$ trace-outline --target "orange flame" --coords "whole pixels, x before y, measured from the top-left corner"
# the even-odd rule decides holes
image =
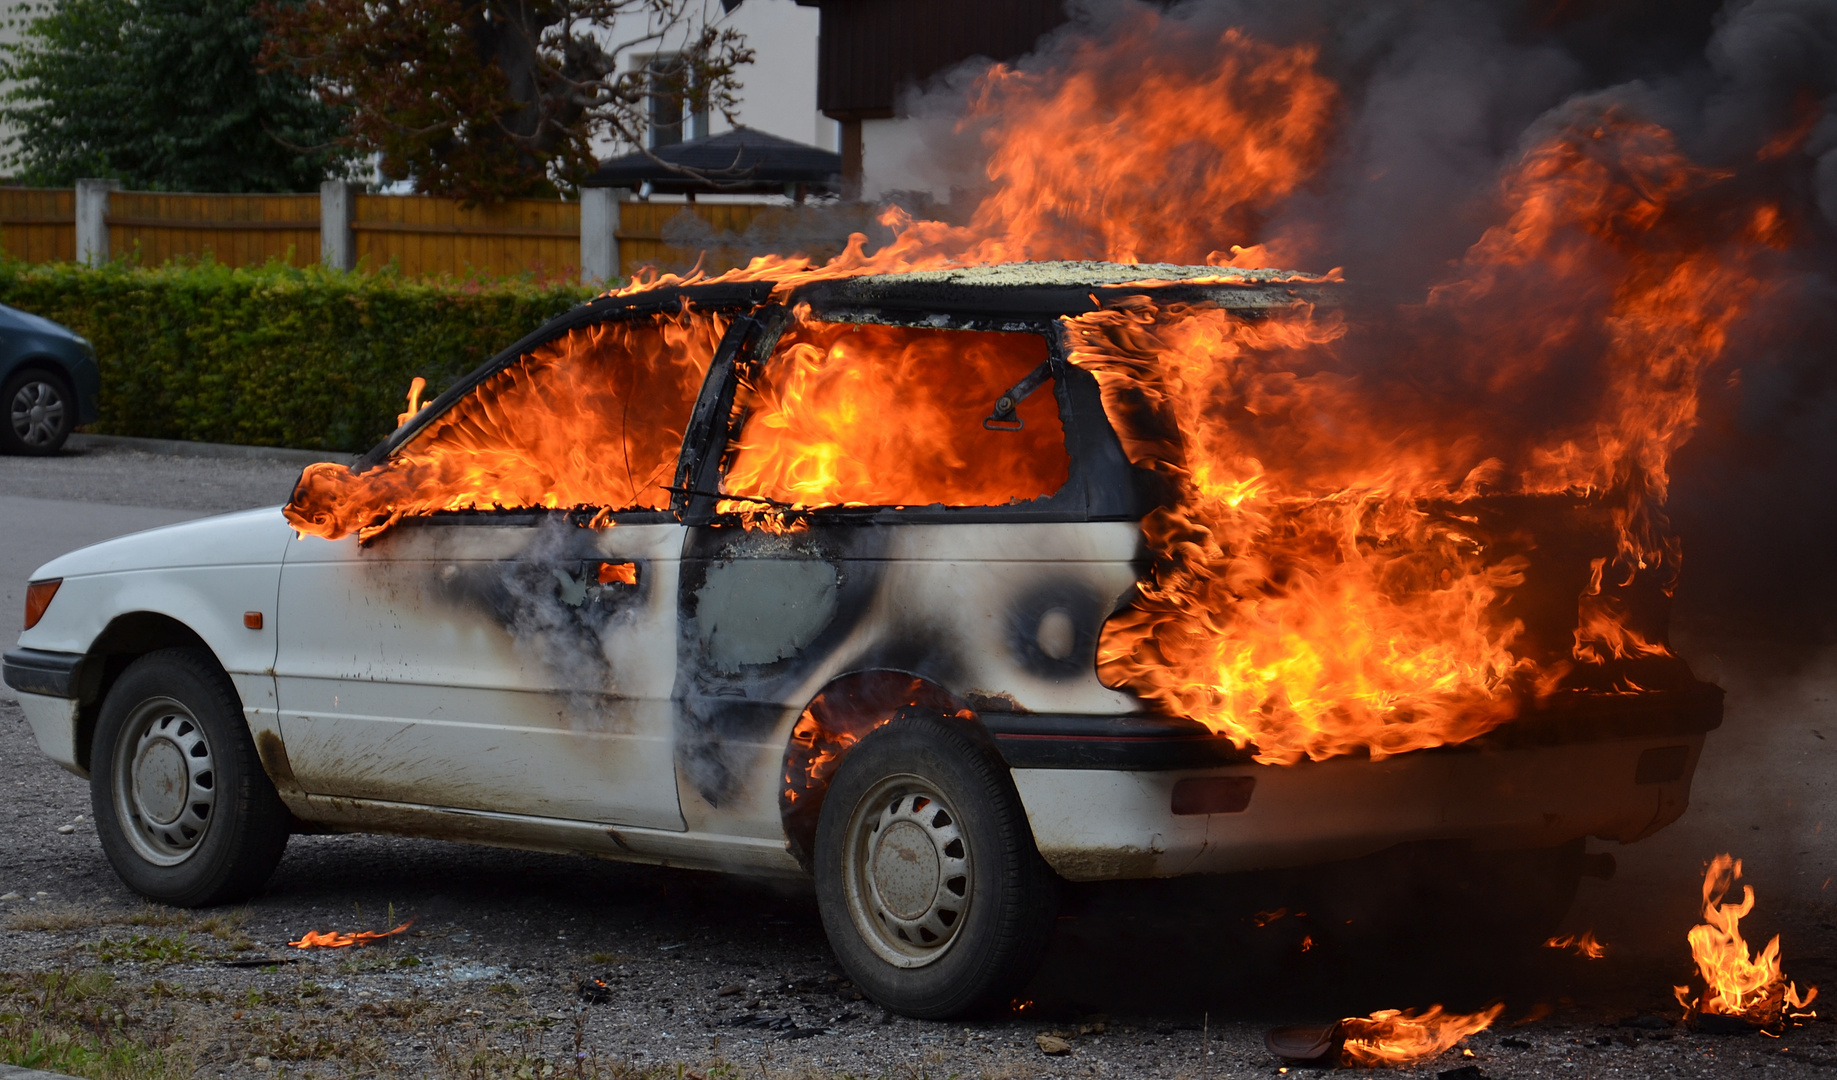
[[[1815,1015],[1806,1011],[1819,992],[1812,986],[1803,993],[1782,975],[1778,934],[1756,955],[1740,934],[1739,922],[1753,910],[1755,899],[1753,887],[1744,885],[1742,902],[1728,905],[1721,902],[1741,874],[1742,862],[1725,853],[1713,858],[1706,872],[1702,892],[1704,923],[1691,928],[1688,938],[1704,991],[1693,999],[1690,984],[1673,988],[1688,1016],[1715,1015],[1747,1019],[1759,1027],[1775,1027]]]
[[[1271,764],[1363,751],[1375,758],[1477,737],[1559,687],[1574,665],[1535,658],[1521,644],[1522,622],[1505,614],[1529,564],[1485,540],[1464,505],[1492,492],[1596,499],[1611,512],[1616,541],[1578,597],[1572,659],[1587,664],[1671,655],[1664,643],[1630,620],[1629,591],[1654,578],[1668,592],[1678,555],[1657,508],[1666,493],[1668,457],[1694,427],[1698,383],[1759,288],[1746,263],[1773,233],[1748,221],[1731,237],[1698,237],[1671,206],[1719,178],[1683,160],[1664,131],[1608,112],[1532,151],[1501,189],[1513,215],[1474,245],[1458,279],[1383,323],[1356,322],[1305,307],[1255,322],[1215,309],[1128,301],[1065,322],[1073,362],[1094,372],[1131,460],[1164,476],[1177,497],[1143,523],[1157,566],[1132,606],[1106,624],[1098,656],[1105,681],[1206,725]],[[1477,383],[1477,404],[1507,400],[1575,349],[1589,349],[1606,391],[1583,417],[1557,430],[1489,431],[1475,425],[1471,409],[1397,396],[1346,373],[1342,352],[1373,334],[1399,348],[1448,357],[1440,375]],[[1522,311],[1527,295],[1547,306]]]
[[[301,949],[316,948],[341,948],[363,945],[404,933],[415,923],[413,918],[390,930],[382,932],[365,931],[353,933],[330,931],[309,931],[301,939],[288,942],[290,946]]]
[[[1345,1064],[1368,1067],[1409,1065],[1437,1056],[1468,1036],[1487,1029],[1504,1010],[1502,1004],[1474,1014],[1445,1013],[1439,1004],[1419,1013],[1396,1010],[1379,1010],[1364,1018],[1347,1018],[1340,1022],[1345,1039],[1341,1055]]]
[[[283,513],[300,533],[334,539],[354,532],[368,541],[403,517],[450,510],[504,508],[664,509],[671,503],[669,491],[689,413],[724,327],[723,319],[678,315],[592,325],[541,346],[492,377],[475,393],[419,431],[388,463],[361,473],[330,462],[307,467]]]
[[[1068,479],[1064,435],[1050,388],[1026,398],[1016,409],[1019,430],[989,431],[983,424],[999,396],[1047,359],[1045,341],[1037,335],[811,322],[801,319],[782,335],[776,350],[737,396],[735,409],[746,416],[722,490],[793,506],[880,505],[1000,505],[1052,494]],[[898,416],[888,416],[885,403],[899,402]]]
[[[1544,942],[1544,947],[1574,952],[1576,955],[1591,959],[1600,959],[1605,956],[1608,947],[1596,939],[1591,929],[1578,935],[1553,936]]]
[[[1385,312],[1325,313],[1302,304],[1254,321],[1208,306],[1128,300],[1061,322],[1071,361],[1094,375],[1130,460],[1164,480],[1168,499],[1142,523],[1154,571],[1099,637],[1099,675],[1161,710],[1193,718],[1270,764],[1364,752],[1373,758],[1473,739],[1566,690],[1643,692],[1651,662],[1670,658],[1662,624],[1640,622],[1638,597],[1671,590],[1679,555],[1662,513],[1672,455],[1697,425],[1697,387],[1765,286],[1755,261],[1786,234],[1778,207],[1715,208],[1724,175],[1690,163],[1665,129],[1610,109],[1579,106],[1501,179],[1496,221],[1423,303]],[[774,282],[776,298],[811,280],[1040,258],[1166,259],[1219,266],[1217,279],[1307,250],[1298,237],[1259,235],[1272,211],[1304,190],[1327,156],[1339,95],[1308,45],[1280,48],[1228,30],[1191,67],[1143,61],[1196,53],[1162,45],[1199,30],[1152,14],[1075,48],[1051,71],[993,66],[974,86],[961,130],[988,148],[987,185],[966,224],[920,221],[892,208],[893,241],[873,253],[858,233],[830,263],[768,255],[721,276],[641,273],[620,294],[711,280]],[[988,432],[987,406],[1044,356],[1037,337],[817,323],[802,312],[735,396],[739,432],[718,503],[750,528],[783,533],[808,527],[802,511],[826,505],[996,505],[1048,495],[1065,481],[1062,434],[1048,393],[1022,403],[1020,431]],[[285,513],[302,534],[372,538],[404,516],[479,508],[596,508],[663,508],[687,411],[723,328],[721,320],[663,316],[584,329],[532,352],[410,439],[388,463],[359,474],[328,464],[307,469]],[[1481,523],[1479,505],[1497,496],[1582,503],[1612,524],[1584,582],[1564,578],[1557,650],[1524,615],[1538,536],[1497,537]],[[1565,399],[1551,417],[1521,406],[1535,397]],[[896,423],[875,408],[899,400]]]
[[[597,579],[600,585],[617,584],[634,586],[638,584],[638,566],[633,562],[609,563],[600,563],[597,573]]]
[[[1148,14],[1101,42],[1087,42],[1054,71],[1030,72],[995,64],[976,81],[960,129],[975,133],[989,149],[989,190],[965,226],[915,220],[895,207],[880,220],[899,234],[892,244],[868,254],[864,235],[855,234],[841,255],[820,267],[799,256],[763,256],[722,275],[639,273],[618,294],[707,280],[776,282],[778,295],[809,281],[849,276],[1031,260],[1097,258],[1129,263],[1151,260],[1240,267],[1279,265],[1286,253],[1263,246],[1212,259],[1220,232],[1249,242],[1264,213],[1307,181],[1326,156],[1339,92],[1315,67],[1315,46],[1276,47],[1229,29],[1198,51],[1171,43],[1197,33],[1185,23]],[[1204,64],[1187,71],[1143,61],[1175,53],[1204,55]],[[1067,130],[1086,132],[1090,137],[1064,138]],[[1222,271],[1216,281],[1242,280]]]
[[[421,409],[421,396],[426,386],[426,379],[420,376],[414,376],[407,397],[407,410],[397,416],[397,427],[405,424],[415,416]]]

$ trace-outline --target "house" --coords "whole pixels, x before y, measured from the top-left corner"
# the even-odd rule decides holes
[[[816,88],[818,109],[839,124],[845,190],[867,198],[911,186],[904,173],[916,132],[897,115],[901,93],[974,56],[1007,61],[1029,52],[1042,35],[1068,21],[1064,0],[796,0],[796,4],[820,11]]]

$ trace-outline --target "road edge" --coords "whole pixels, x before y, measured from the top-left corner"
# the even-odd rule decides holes
[[[77,1080],[65,1074],[61,1074],[32,1069],[0,1063],[0,1080]]]
[[[227,444],[105,435],[77,432],[69,436],[65,447],[72,450],[121,449],[168,456],[227,459],[266,460],[303,464],[329,461],[348,465],[357,461],[357,455],[335,452],[304,449]]]

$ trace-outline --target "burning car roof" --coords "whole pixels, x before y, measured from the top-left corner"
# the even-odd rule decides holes
[[[1087,313],[1128,295],[1151,295],[1163,302],[1209,303],[1242,314],[1260,314],[1300,302],[1330,307],[1338,274],[1318,275],[1274,268],[1252,269],[1155,263],[1129,264],[1098,261],[1025,261],[917,271],[819,278],[785,289],[774,279],[671,280],[632,291],[609,292],[553,320],[511,345],[429,403],[428,407],[361,458],[356,470],[371,468],[484,379],[539,346],[581,326],[621,313],[679,312],[686,305],[705,310],[752,308],[777,299],[793,304],[806,303],[823,319],[1013,329],[1012,323],[1040,324],[1062,316]]]
[[[863,318],[862,309],[876,309],[890,315],[923,316],[928,310],[1036,319],[1083,313],[1121,296],[1151,294],[1164,301],[1209,302],[1239,312],[1258,312],[1299,302],[1326,302],[1334,282],[1330,277],[1277,269],[1246,269],[1168,264],[1127,264],[1091,261],[1005,263],[819,280],[792,290],[791,299],[810,303],[820,313],[836,317]]]

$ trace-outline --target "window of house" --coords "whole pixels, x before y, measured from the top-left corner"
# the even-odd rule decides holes
[[[736,399],[741,424],[729,448],[723,491],[802,506],[1000,506],[1050,496],[1066,482],[1070,466],[1057,404],[1046,368],[1047,344],[1039,335],[802,321],[785,331],[771,356],[740,386]],[[1008,415],[996,416],[998,400],[1019,384],[1028,391]]]
[[[650,148],[657,149],[707,135],[708,115],[705,108],[693,111],[689,110],[690,66],[680,52],[653,55],[645,60]]]

